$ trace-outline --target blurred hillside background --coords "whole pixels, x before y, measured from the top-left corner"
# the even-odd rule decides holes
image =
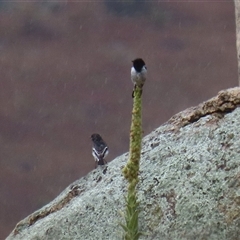
[[[148,78],[143,90],[143,128],[146,135],[169,119],[174,114],[191,106],[196,105],[213,96],[220,90],[237,86],[237,63],[234,6],[233,1],[207,1],[147,2],[135,0],[127,2],[101,1],[88,3],[71,1],[59,2],[42,1],[32,2],[0,2],[0,162],[0,239],[4,239],[20,220],[52,200],[65,188],[75,180],[85,175],[94,168],[94,161],[91,155],[91,144],[90,135],[95,132],[100,133],[109,145],[110,153],[106,160],[110,161],[119,155],[128,151],[130,122],[132,103],[132,85],[130,78],[131,59],[142,56],[148,67]]]

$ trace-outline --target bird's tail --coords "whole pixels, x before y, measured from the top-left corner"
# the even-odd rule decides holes
[[[99,158],[98,165],[104,165],[104,159],[103,158]]]

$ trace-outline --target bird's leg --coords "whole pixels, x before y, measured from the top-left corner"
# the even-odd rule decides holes
[[[134,94],[136,87],[136,85],[134,85],[134,88],[132,94],[132,98],[134,98]],[[140,91],[140,97],[142,94],[143,89],[142,91],[143,84],[140,85],[142,86],[138,86],[142,89]]]
[[[135,83],[134,88],[132,92],[132,98],[134,98],[134,92],[136,88],[136,84]]]

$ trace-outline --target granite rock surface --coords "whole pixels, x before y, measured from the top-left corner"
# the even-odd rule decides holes
[[[140,239],[159,239],[163,240],[178,239],[197,239],[225,240],[240,239],[240,107],[240,88],[232,88],[221,92],[215,97],[197,106],[186,110],[174,116],[168,121],[143,139],[138,192],[141,210],[139,223],[141,231],[145,233]],[[86,176],[73,183],[67,188],[54,200],[18,223],[6,240],[69,239],[81,239],[85,240],[98,239],[122,239],[122,230],[118,223],[124,221],[121,214],[124,210],[124,197],[126,193],[126,183],[120,171],[124,166],[128,158],[128,153],[118,157],[107,165],[103,167],[99,167],[91,172]]]

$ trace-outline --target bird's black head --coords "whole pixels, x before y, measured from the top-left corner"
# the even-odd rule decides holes
[[[144,63],[143,59],[139,58],[136,59],[131,62],[133,62],[133,66],[137,72],[141,72],[141,71],[143,67],[144,65],[145,67],[145,61]]]
[[[93,141],[101,141],[102,139],[100,135],[95,133],[91,135],[92,142]]]

